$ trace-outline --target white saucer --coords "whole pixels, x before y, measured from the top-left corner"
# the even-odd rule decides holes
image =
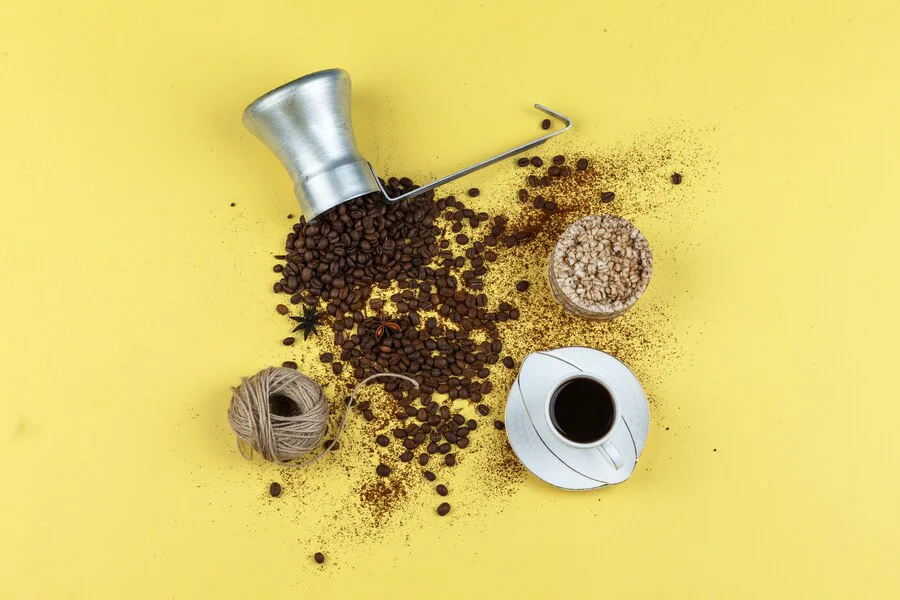
[[[535,352],[526,357],[508,395],[505,415],[507,436],[517,457],[536,477],[554,486],[569,490],[589,490],[626,481],[633,471],[647,440],[649,425],[649,408],[646,396],[636,377],[625,365],[610,355],[594,349],[581,347],[568,347],[549,351]],[[616,429],[611,440],[622,455],[626,465],[617,470],[594,449],[578,449],[564,444],[551,430],[545,416],[545,403],[552,388],[565,375],[585,372],[598,378],[609,388],[618,402],[620,425]]]

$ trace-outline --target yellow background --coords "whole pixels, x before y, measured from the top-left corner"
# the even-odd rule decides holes
[[[897,166],[900,161],[900,7],[899,3],[717,2],[332,2],[86,2],[5,2],[0,20],[0,314],[0,589],[5,597],[183,597],[473,595],[648,597],[897,597],[900,484],[896,433],[900,417],[897,389]],[[231,386],[243,375],[280,360],[285,324],[273,311],[271,263],[296,208],[282,167],[240,125],[240,111],[254,97],[302,73],[338,65],[353,74],[355,126],[364,154],[384,171],[426,179],[533,133],[535,100],[571,114],[577,127],[559,146],[609,148],[669,129],[694,132],[711,156],[701,182],[680,201],[697,222],[652,225],[655,248],[672,247],[679,275],[658,269],[651,294],[669,299],[683,351],[673,356],[652,388],[654,419],[641,467],[626,485],[587,494],[561,493],[528,477],[508,499],[469,489],[470,510],[432,519],[432,500],[421,500],[373,537],[336,532],[325,569],[312,563],[317,510],[288,496],[273,502],[264,491],[279,470],[239,458],[224,419]],[[338,461],[324,461],[306,476],[325,497]],[[488,189],[501,169],[471,179]]]

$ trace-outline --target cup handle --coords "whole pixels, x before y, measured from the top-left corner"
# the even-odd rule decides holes
[[[621,469],[626,464],[621,454],[611,441],[605,441],[599,446],[597,448],[600,453],[617,470]]]

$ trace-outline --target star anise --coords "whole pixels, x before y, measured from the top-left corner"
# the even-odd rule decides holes
[[[375,333],[376,340],[380,340],[385,334],[391,331],[401,332],[402,330],[399,325],[391,321],[385,316],[381,310],[379,310],[377,315],[378,323]]]
[[[310,333],[317,335],[318,333],[316,328],[320,323],[320,316],[313,307],[303,306],[303,317],[289,317],[293,320],[298,323],[297,327],[292,332],[297,332],[303,329],[304,335],[303,337],[305,341],[309,337]]]

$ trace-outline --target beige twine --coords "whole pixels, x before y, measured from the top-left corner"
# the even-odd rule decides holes
[[[300,463],[289,462],[315,449],[321,443],[327,429],[328,411],[327,399],[321,387],[314,380],[294,369],[269,367],[249,378],[243,378],[241,385],[234,389],[228,413],[229,422],[237,437],[238,448],[243,457],[251,460],[254,449],[266,459],[293,468],[309,465],[324,457],[330,450],[330,446],[310,460]],[[333,438],[335,443],[342,433],[351,407],[354,403],[359,390],[371,380],[383,377],[396,377],[409,381],[418,387],[418,382],[408,376],[390,373],[377,373],[362,380],[350,393],[350,401],[345,408],[337,433]],[[296,404],[298,414],[294,416],[282,416],[271,412],[269,399],[280,395]]]

